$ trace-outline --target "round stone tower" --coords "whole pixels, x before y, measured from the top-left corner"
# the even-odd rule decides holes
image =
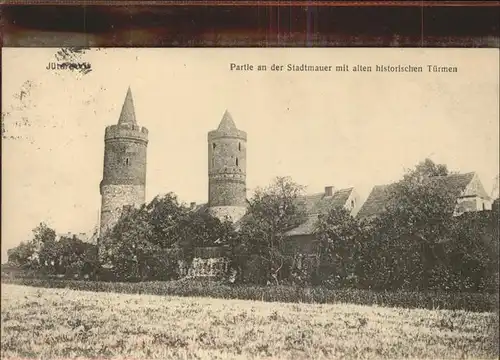
[[[144,127],[138,126],[136,121],[132,94],[129,88],[122,108],[118,124],[106,127],[105,134],[104,164],[103,169],[103,178],[100,184],[101,203],[100,236],[104,235],[106,231],[114,226],[118,220],[124,208],[133,207],[140,207],[145,201],[146,170],[148,135],[148,130]]]
[[[209,196],[208,205],[210,213],[220,219],[228,218],[234,222],[238,221],[246,212],[246,149],[247,135],[245,131],[238,130],[227,109],[217,129],[208,133],[208,162],[209,184]]]

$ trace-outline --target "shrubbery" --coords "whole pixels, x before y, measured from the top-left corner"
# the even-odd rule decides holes
[[[31,279],[7,279],[3,282],[39,287],[58,288],[98,292],[113,292],[117,293],[204,297],[228,299],[254,300],[272,302],[315,303],[321,304],[332,303],[346,303],[362,305],[373,305],[393,307],[437,309],[464,310],[480,312],[495,311],[498,307],[498,297],[493,294],[466,293],[424,292],[393,292],[381,291],[381,292],[357,289],[344,289],[336,290],[321,286],[309,287],[282,285],[264,286],[245,284],[238,285],[207,281],[193,280],[186,281],[182,280],[163,282],[143,282],[135,283],[65,280]]]
[[[36,273],[39,275],[62,275],[66,277],[84,277],[93,278],[100,268],[97,256],[97,246],[83,241],[74,237],[62,237],[57,240],[55,231],[51,229],[45,224],[41,222],[33,231],[33,239],[22,243],[19,246],[8,251],[8,259],[11,266],[15,266],[32,274]]]
[[[499,226],[499,210],[466,213],[460,216],[453,216],[458,193],[456,188],[445,186],[435,176],[447,175],[446,167],[427,160],[408,172],[402,180],[391,187],[387,206],[381,214],[370,221],[359,221],[352,218],[343,210],[333,209],[318,222],[317,236],[321,242],[320,283],[338,287],[345,286],[377,290],[400,291],[424,291],[431,290],[455,292],[496,292],[498,288]]]
[[[123,214],[115,227],[101,237],[98,256],[96,246],[73,239],[55,240],[55,232],[42,224],[34,230],[34,240],[22,244],[9,252],[9,261],[22,268],[39,271],[46,274],[87,275],[92,279],[124,281],[176,280],[185,275],[179,264],[190,264],[198,247],[209,247],[212,253],[222,246],[230,259],[230,272],[236,271],[236,282],[247,286],[273,284],[287,293],[299,287],[321,292],[348,288],[409,293],[434,291],[447,292],[496,292],[498,287],[499,225],[499,210],[464,214],[458,217],[452,216],[458,194],[434,181],[430,181],[431,177],[448,174],[446,167],[427,161],[420,164],[392,187],[389,204],[382,214],[371,221],[359,221],[342,209],[332,209],[318,218],[315,231],[317,250],[310,257],[290,250],[287,232],[305,220],[306,212],[302,201],[302,187],[287,178],[277,178],[275,182],[265,189],[258,189],[249,203],[247,216],[237,224],[238,232],[229,221],[220,221],[204,211],[195,211],[180,203],[173,194],[157,197],[139,209],[131,209]],[[198,292],[225,289],[210,287],[193,291]],[[228,294],[244,289],[231,287]],[[267,289],[264,293],[269,294],[276,290]]]

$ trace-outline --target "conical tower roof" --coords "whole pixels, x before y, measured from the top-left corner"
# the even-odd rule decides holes
[[[133,101],[132,94],[130,87],[129,86],[122,108],[120,116],[118,123],[118,125],[122,125],[126,124],[133,125],[137,125]]]
[[[237,128],[233,119],[230,113],[226,110],[219,125],[217,129],[218,131],[227,132],[237,131]]]

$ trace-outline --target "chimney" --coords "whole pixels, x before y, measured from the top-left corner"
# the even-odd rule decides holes
[[[190,205],[190,209],[194,209],[196,205],[196,202],[191,202]]]
[[[333,196],[333,186],[326,186],[325,189],[325,196]]]

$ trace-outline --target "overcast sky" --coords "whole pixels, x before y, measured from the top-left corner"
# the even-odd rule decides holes
[[[46,70],[47,63],[55,61],[56,48],[35,49],[7,48],[2,53],[2,98],[5,134],[2,144],[2,261],[6,261],[6,251],[31,235],[31,230],[43,220],[60,232],[90,232],[97,223],[100,203],[99,186],[102,175],[105,126],[117,123],[127,88],[131,86],[138,123],[149,128],[146,200],[173,190],[183,201],[206,202],[208,189],[207,166],[207,132],[216,128],[225,110],[229,110],[238,127],[248,133],[247,185],[249,189],[269,184],[274,177],[287,175],[307,187],[307,192],[319,192],[327,185],[341,188],[354,186],[364,199],[373,186],[398,180],[406,170],[427,157],[447,165],[452,171],[477,171],[488,193],[499,170],[499,54],[497,49],[108,49],[88,51],[81,59],[92,65],[92,71],[85,75],[67,70]],[[230,62],[261,64],[364,65],[430,64],[458,66],[458,73],[425,73],[249,72],[228,71]]]

